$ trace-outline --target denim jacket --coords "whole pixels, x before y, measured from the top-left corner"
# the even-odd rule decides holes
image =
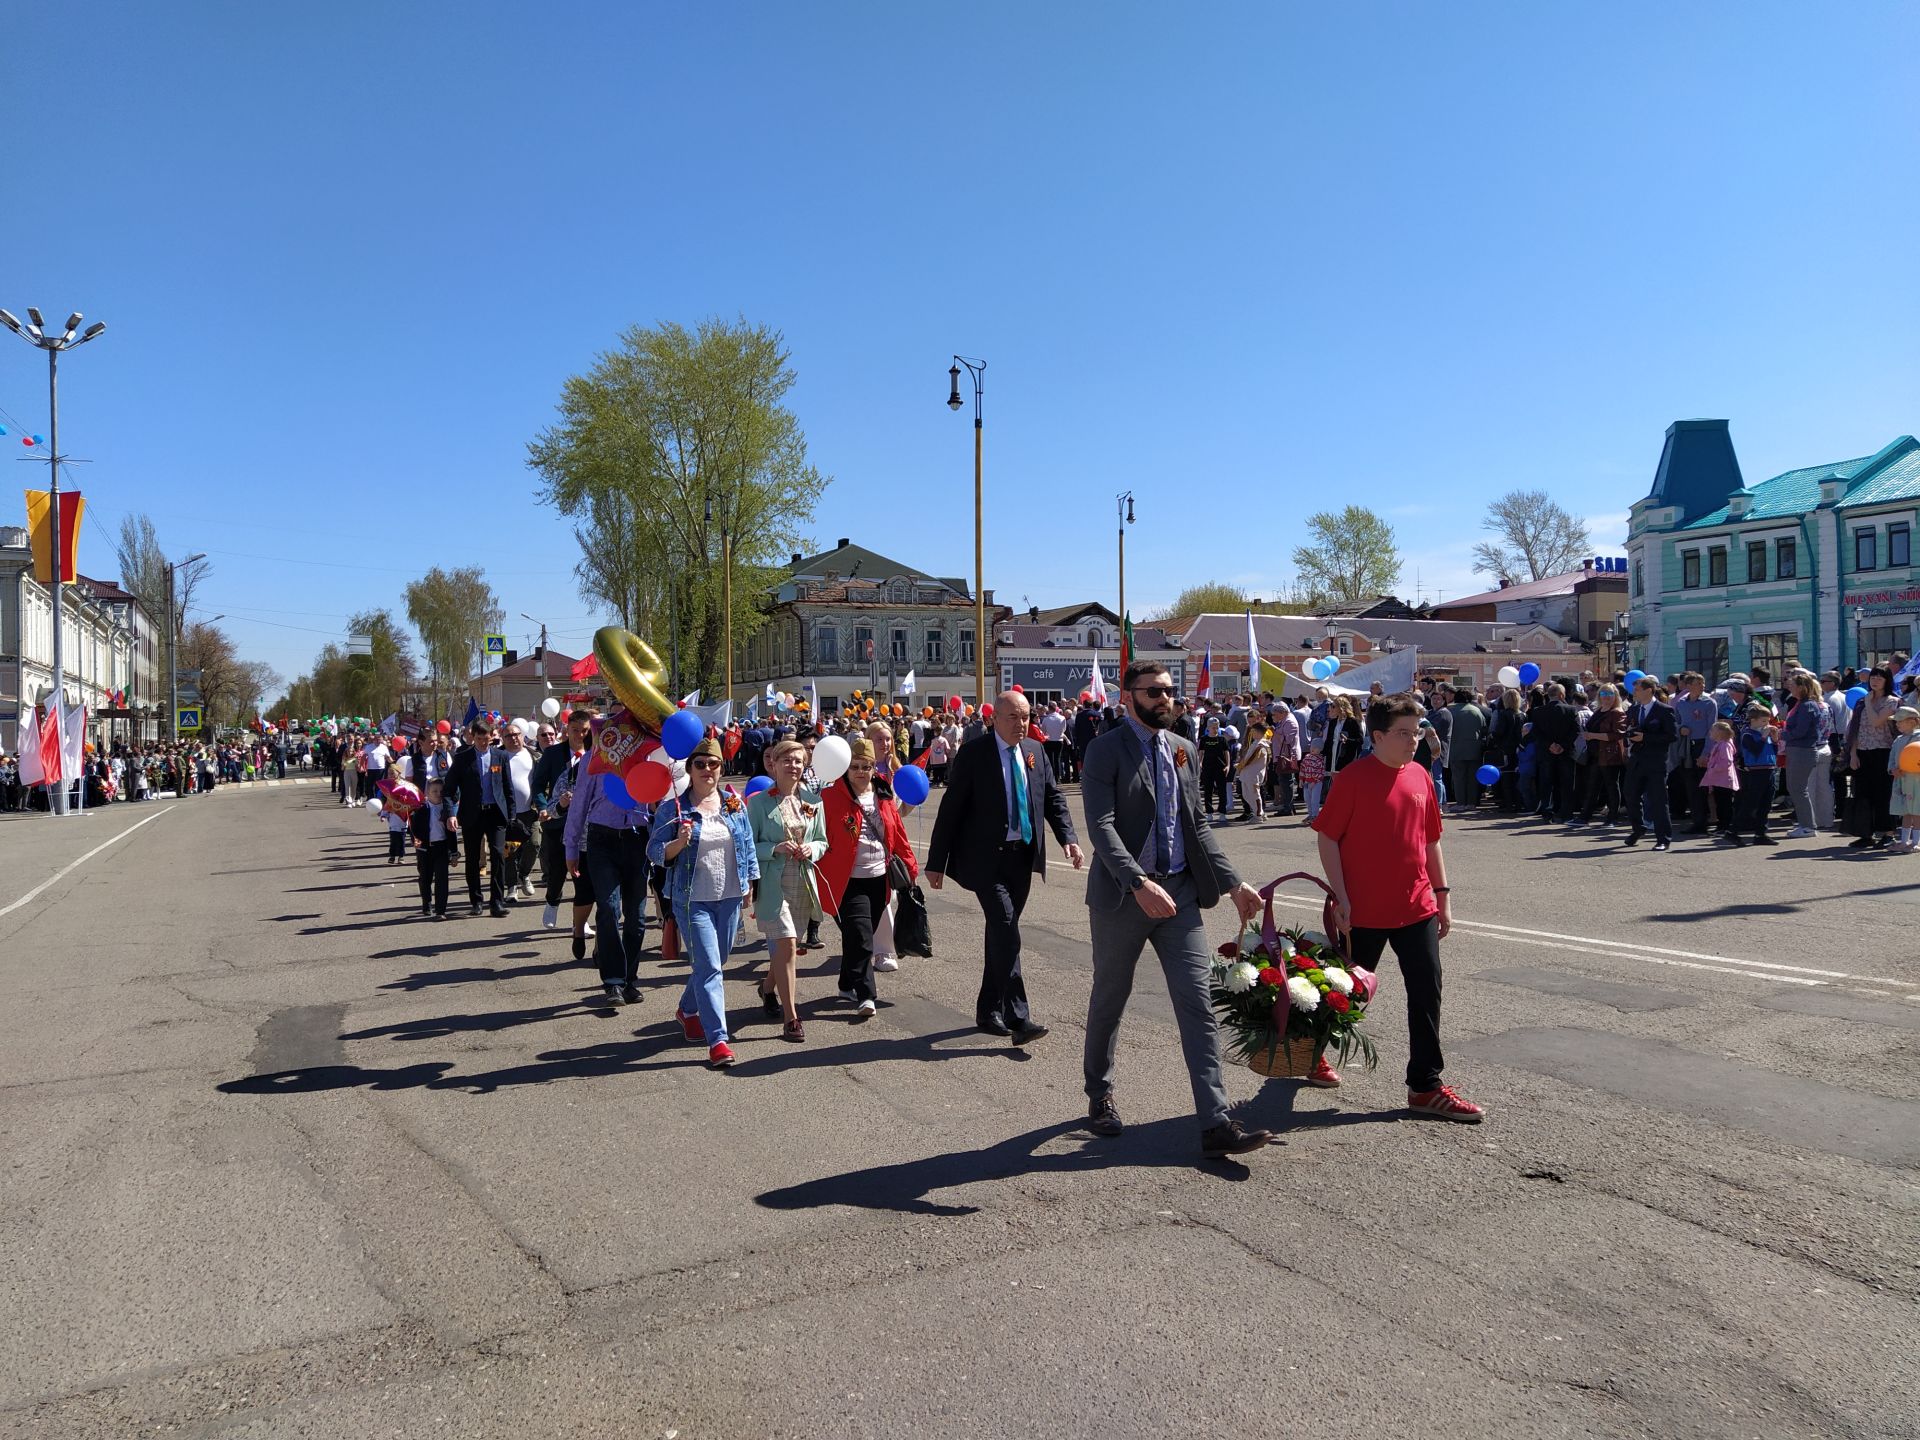
[[[682,801],[678,796],[655,807],[647,847],[649,862],[668,868],[667,898],[675,912],[682,912],[689,901],[700,828],[709,818],[690,806],[683,813],[693,821],[693,841],[670,862],[665,855],[666,846],[676,837],[682,814]],[[746,808],[743,803],[739,809],[730,813],[723,808],[719,819],[731,829],[743,904],[749,887],[760,877],[758,854]]]

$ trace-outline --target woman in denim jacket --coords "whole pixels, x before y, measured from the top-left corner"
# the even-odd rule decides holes
[[[648,836],[649,862],[668,868],[667,896],[687,951],[692,971],[675,1013],[687,1042],[709,1044],[709,1064],[716,1068],[731,1064],[735,1057],[729,1044],[723,973],[738,926],[741,904],[759,873],[758,854],[745,804],[734,793],[719,791],[723,754],[719,742],[711,736],[701,741],[687,760],[688,786],[683,794],[656,807]]]

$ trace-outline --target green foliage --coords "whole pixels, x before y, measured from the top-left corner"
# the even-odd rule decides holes
[[[1364,506],[1350,505],[1338,512],[1320,512],[1307,521],[1313,544],[1294,549],[1292,558],[1302,586],[1317,599],[1343,603],[1367,602],[1392,591],[1400,576],[1401,564],[1394,531],[1384,519]]]
[[[440,714],[440,697],[445,689],[461,687],[470,676],[485,667],[483,646],[485,634],[498,630],[504,622],[504,612],[481,567],[469,566],[446,571],[436,565],[418,580],[409,583],[403,592],[407,613],[424,645],[431,694],[430,712]]]
[[[629,329],[586,375],[570,378],[562,390],[557,421],[529,445],[529,464],[544,480],[544,498],[573,521],[583,555],[575,570],[584,596],[609,608],[664,655],[677,648],[681,661],[675,689],[717,688],[722,672],[722,537],[732,538],[733,633],[738,644],[760,624],[765,596],[791,551],[803,548],[803,531],[829,480],[807,462],[805,439],[795,415],[781,403],[796,380],[781,335],[770,328],[709,320],[693,331],[674,323]]]

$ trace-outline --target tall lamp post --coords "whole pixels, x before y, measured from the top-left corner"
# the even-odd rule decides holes
[[[987,704],[986,661],[987,637],[984,598],[982,455],[983,437],[982,414],[983,376],[986,361],[956,355],[950,371],[949,408],[957,412],[964,406],[960,386],[961,367],[965,367],[972,381],[974,404],[975,549],[976,553],[976,705]]]
[[[178,742],[178,682],[177,645],[180,627],[175,605],[175,571],[206,558],[205,553],[198,553],[179,561],[166,564],[168,609],[170,717],[168,723],[167,733],[173,741]]]
[[[1135,522],[1133,493],[1129,491],[1117,495],[1118,583],[1119,619],[1124,629],[1126,621],[1124,539],[1126,526]]]
[[[49,370],[49,446],[45,459],[49,469],[52,576],[52,700],[64,724],[63,609],[64,568],[61,523],[59,466],[62,459],[58,442],[57,361],[59,354],[95,339],[107,326],[98,321],[77,335],[83,316],[79,311],[71,313],[60,336],[45,333],[45,320],[37,308],[27,307],[28,322],[24,326],[12,313],[0,308],[0,323],[47,354]],[[65,784],[50,788],[51,814],[67,814],[67,792]]]
[[[1855,624],[1856,656],[1856,670],[1865,668],[1866,658],[1863,646],[1863,626],[1866,613],[1864,606],[1855,605],[1853,616]]]

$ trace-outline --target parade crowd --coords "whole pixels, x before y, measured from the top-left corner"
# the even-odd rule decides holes
[[[180,741],[111,742],[104,756],[91,741],[85,747],[81,775],[69,781],[69,804],[84,804],[94,806],[207,793],[224,784],[286,778],[289,766],[302,767],[309,761],[310,744],[303,736],[288,737],[269,731],[258,736],[220,742]],[[48,808],[47,785],[23,783],[19,754],[0,754],[0,813]]]

